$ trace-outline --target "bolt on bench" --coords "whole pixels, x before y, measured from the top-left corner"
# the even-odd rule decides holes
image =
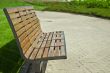
[[[63,31],[58,31],[45,33],[43,32],[42,31],[39,20],[36,15],[35,11],[32,6],[20,6],[22,7],[8,8],[4,8],[4,12],[6,16],[12,30],[17,42],[17,44],[19,48],[22,58],[32,66],[32,71],[31,69],[30,73],[36,73],[36,72],[40,73],[43,67],[43,63],[47,63],[48,60],[65,59],[67,58],[66,51],[66,47],[64,33]],[[42,62],[42,66],[41,64]],[[24,71],[23,73],[25,73]]]

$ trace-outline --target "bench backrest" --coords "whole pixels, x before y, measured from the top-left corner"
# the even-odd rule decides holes
[[[20,49],[20,51],[24,58],[25,58],[24,54],[25,54],[27,50],[31,47],[33,43],[42,32],[40,25],[39,20],[36,15],[35,11],[32,6],[24,6],[22,7],[8,8],[4,8],[4,11],[7,18],[11,27],[17,42],[18,46]]]

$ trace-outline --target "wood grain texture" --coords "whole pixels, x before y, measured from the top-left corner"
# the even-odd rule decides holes
[[[13,26],[12,30],[16,33],[13,34],[16,35],[17,40],[18,38],[17,42],[21,44],[18,46],[22,47],[18,49],[22,50],[22,54],[24,55],[26,59],[33,60],[49,60],[62,59],[66,59],[66,50],[65,50],[66,48],[64,36],[64,32],[62,31],[57,31],[53,32],[43,33],[40,25],[40,22],[37,16],[36,15],[35,11],[32,6],[26,6],[22,7],[10,8],[4,9],[7,11],[8,19],[11,25],[12,26]]]

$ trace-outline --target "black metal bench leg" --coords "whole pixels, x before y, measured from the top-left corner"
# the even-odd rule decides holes
[[[47,65],[48,61],[42,61],[41,72],[41,73],[45,73],[45,72]]]
[[[32,62],[29,73],[41,73],[40,65],[41,61],[36,61]]]
[[[49,61],[35,61],[31,63],[31,66],[28,72],[29,73],[45,73],[46,68],[47,66],[47,62]]]

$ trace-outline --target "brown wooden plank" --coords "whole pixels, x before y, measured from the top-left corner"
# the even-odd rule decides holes
[[[26,20],[24,21],[23,21],[20,23],[19,24],[26,26],[26,25],[30,23],[28,22],[30,21]]]
[[[30,41],[32,43],[33,43],[37,36],[35,36],[39,34],[39,31],[35,30],[29,35]],[[36,35],[36,33],[37,33],[37,34]]]
[[[31,46],[27,51],[25,54],[25,57],[28,58],[29,58],[29,57],[33,51],[34,49],[35,48]]]
[[[50,33],[47,33],[47,34],[44,39],[44,41],[47,41]]]
[[[53,57],[54,55],[54,47],[50,47],[48,55],[48,57]]]
[[[9,14],[12,13],[18,12],[17,8],[8,8],[7,10]]]
[[[42,36],[39,38],[39,41],[43,41],[46,35]]]
[[[11,14],[10,15],[11,20],[12,19],[20,17],[19,13],[13,13]]]
[[[38,49],[34,49],[34,50],[31,55],[30,58],[30,59],[34,60],[32,59],[35,59],[35,57],[38,51]]]
[[[14,26],[16,32],[17,31],[21,29],[21,28],[25,26],[25,25],[21,23],[19,24],[18,24]]]
[[[55,46],[55,40],[52,40],[51,45],[51,46]]]
[[[19,11],[20,16],[22,16],[26,15],[26,12],[24,11]]]
[[[35,35],[36,38],[39,37],[39,39],[42,33],[42,31],[40,30],[38,30]]]
[[[31,9],[32,10],[27,10],[27,14],[30,14],[35,13],[35,10]]]
[[[57,35],[58,36],[54,39],[64,39],[64,35],[59,35],[61,34]]]
[[[56,37],[56,35],[54,33],[52,39],[53,41]]]
[[[23,49],[23,53],[27,53],[25,52],[30,48],[31,44],[30,42],[26,42],[28,43],[21,49]]]
[[[60,46],[64,45],[64,40],[56,40],[55,45],[56,46]]]
[[[28,29],[26,32],[28,36],[33,30],[33,28]]]
[[[25,27],[22,28],[16,32],[18,37],[23,34],[26,30],[25,31]]]
[[[40,48],[40,47],[42,43],[43,42],[39,42],[36,44],[35,45],[36,48]]]
[[[54,54],[54,56],[60,56],[60,52],[59,47],[55,47]]]
[[[18,11],[22,11],[26,10],[25,7],[17,7]]]
[[[40,48],[36,57],[36,59],[42,58],[43,54],[44,48]]]
[[[36,36],[37,36],[35,41],[33,42],[32,46],[37,48],[41,48],[40,47],[42,43],[43,42],[38,41],[39,38],[41,34],[40,32],[39,36],[35,35]]]
[[[24,47],[29,41],[28,37],[27,37],[23,40],[24,41],[19,43],[21,43],[21,47],[24,48]]]
[[[27,35],[25,31],[19,38],[19,41],[22,42],[26,37]]]
[[[42,41],[44,42],[42,43],[41,48],[44,48],[46,44],[46,41]]]
[[[50,34],[48,40],[51,41],[52,40],[53,32],[50,32]]]
[[[51,41],[47,41],[45,48],[46,47],[47,48],[51,46]]]
[[[43,55],[43,58],[48,58],[48,56],[49,48],[45,48]]]
[[[41,30],[39,25],[34,24],[32,27],[34,29]]]
[[[36,39],[36,38],[35,34],[30,40],[31,43],[33,44]]]
[[[66,52],[65,48],[67,47],[61,46],[60,49],[60,54],[61,52],[60,56],[66,56],[66,53],[65,50]]]
[[[32,27],[32,23],[31,25],[30,23],[26,25],[25,28],[27,30],[28,30]]]
[[[24,20],[28,19],[28,15],[24,15],[26,16],[21,16],[22,21],[26,21]]]
[[[13,25],[15,25],[21,22],[22,21],[21,18],[15,18],[17,19],[12,19]]]
[[[28,34],[29,39],[32,40],[30,39],[34,36],[35,32],[31,32],[29,36]]]
[[[64,39],[64,35],[62,34],[54,34],[52,39]]]

